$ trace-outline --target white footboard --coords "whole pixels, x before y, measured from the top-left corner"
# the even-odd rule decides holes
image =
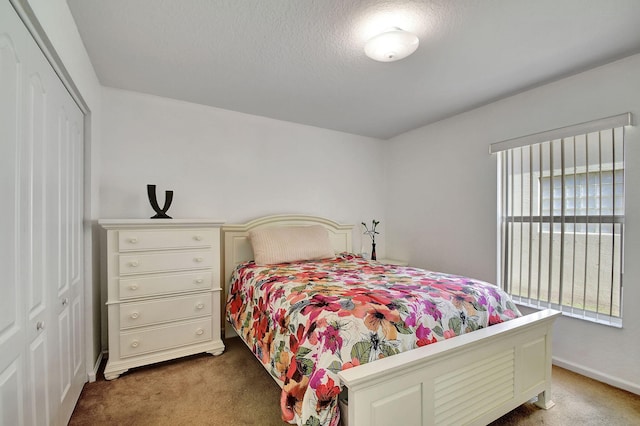
[[[551,310],[545,310],[448,340],[406,352],[341,372],[340,377],[348,389],[348,410],[343,416],[349,426],[381,425],[485,425],[527,401],[537,396],[537,404],[545,409],[554,406],[550,399],[552,343],[551,333],[554,320],[561,313]]]

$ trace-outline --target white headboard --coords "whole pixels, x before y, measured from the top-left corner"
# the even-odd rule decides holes
[[[335,252],[352,252],[352,233],[353,225],[341,225],[331,220],[319,217],[306,215],[274,215],[259,218],[243,224],[227,224],[222,227],[222,275],[224,286],[223,304],[226,303],[226,299],[229,289],[229,281],[234,268],[240,263],[253,259],[252,248],[248,236],[250,230],[266,227],[283,226],[299,226],[320,225],[327,229],[329,237]],[[226,337],[235,334],[228,324],[224,320]]]

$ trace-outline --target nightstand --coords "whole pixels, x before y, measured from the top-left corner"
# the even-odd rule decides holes
[[[103,246],[106,264],[109,355],[104,374],[107,380],[114,379],[131,368],[202,352],[218,355],[225,351],[221,337],[220,232],[221,221],[190,219],[139,219],[135,220],[100,220],[99,224],[107,231]]]

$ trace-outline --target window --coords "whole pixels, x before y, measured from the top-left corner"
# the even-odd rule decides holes
[[[595,173],[584,172],[565,175],[564,185],[562,179],[554,179],[553,186],[554,207],[557,211],[560,207],[561,199],[564,199],[565,215],[592,216],[611,215],[624,212],[624,176],[621,165],[617,169]],[[542,216],[549,216],[552,196],[551,183],[551,177],[540,178],[542,197]],[[587,228],[590,233],[598,232],[597,225],[575,224],[576,232],[583,233],[587,232]],[[608,233],[613,232],[612,228],[603,223],[603,232]],[[566,223],[566,230],[571,232],[575,226],[571,223]],[[549,224],[543,224],[543,232],[549,232]],[[554,232],[560,232],[560,224],[555,223]],[[565,198],[562,197],[562,186],[565,187]]]
[[[568,315],[616,326],[622,326],[622,314],[624,211],[624,126],[630,123],[630,114],[619,116],[503,142],[491,145],[491,152],[499,153],[498,170],[499,176],[500,284],[518,303],[538,308],[551,307]]]

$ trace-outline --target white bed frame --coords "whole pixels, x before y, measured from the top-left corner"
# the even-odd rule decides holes
[[[550,398],[552,355],[552,325],[559,312],[551,310],[545,310],[451,339],[426,346],[340,372],[339,376],[348,390],[348,403],[343,406],[343,424],[351,426],[372,425],[438,425],[442,424],[461,425],[485,425],[530,400],[537,398],[535,404],[546,410],[554,405]],[[247,233],[253,229],[271,226],[300,226],[320,224],[327,229],[336,252],[352,251],[352,226],[340,224],[320,217],[297,215],[278,215],[257,219],[244,224],[223,226],[223,274],[226,295],[229,290],[229,279],[236,265],[254,258]],[[237,334],[227,322],[225,330],[226,338]]]

